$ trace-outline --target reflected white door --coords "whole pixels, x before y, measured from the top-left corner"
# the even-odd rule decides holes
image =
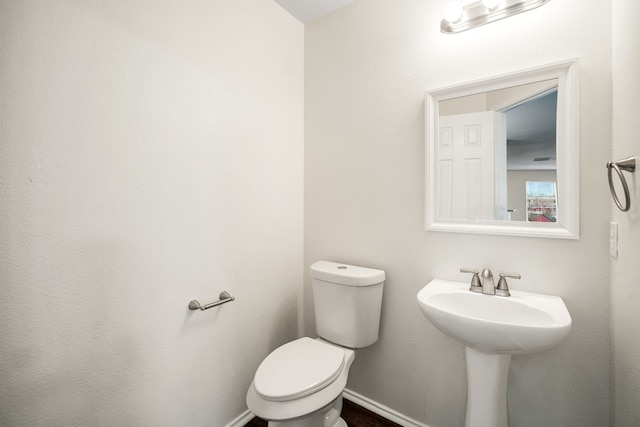
[[[444,116],[439,117],[438,171],[439,193],[439,217],[445,219],[453,219],[490,220],[495,218],[496,204],[496,194],[494,132],[495,111]]]

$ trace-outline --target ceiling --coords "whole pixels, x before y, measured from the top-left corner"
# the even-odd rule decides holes
[[[543,96],[537,97],[505,112],[507,125],[507,170],[553,170],[557,169],[556,160],[557,91],[557,89]]]
[[[327,15],[340,8],[354,1],[355,0],[275,0],[275,1],[297,19],[304,24],[306,24]]]

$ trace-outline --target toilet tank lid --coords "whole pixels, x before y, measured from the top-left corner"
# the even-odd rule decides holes
[[[338,263],[326,261],[319,261],[310,266],[311,275],[314,279],[318,279],[329,282],[351,286],[368,286],[378,284],[384,282],[385,278],[385,272],[381,270]]]

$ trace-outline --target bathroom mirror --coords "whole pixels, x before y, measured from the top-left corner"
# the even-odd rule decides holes
[[[578,239],[579,233],[578,61],[572,60],[429,91],[426,95],[426,230],[431,231]]]

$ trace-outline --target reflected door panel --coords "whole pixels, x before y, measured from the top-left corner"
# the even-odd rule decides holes
[[[495,167],[494,132],[495,112],[485,112],[453,115],[440,117],[438,156],[438,173],[440,181],[439,202],[439,213],[441,219],[494,219],[494,193],[495,189],[494,174]]]

